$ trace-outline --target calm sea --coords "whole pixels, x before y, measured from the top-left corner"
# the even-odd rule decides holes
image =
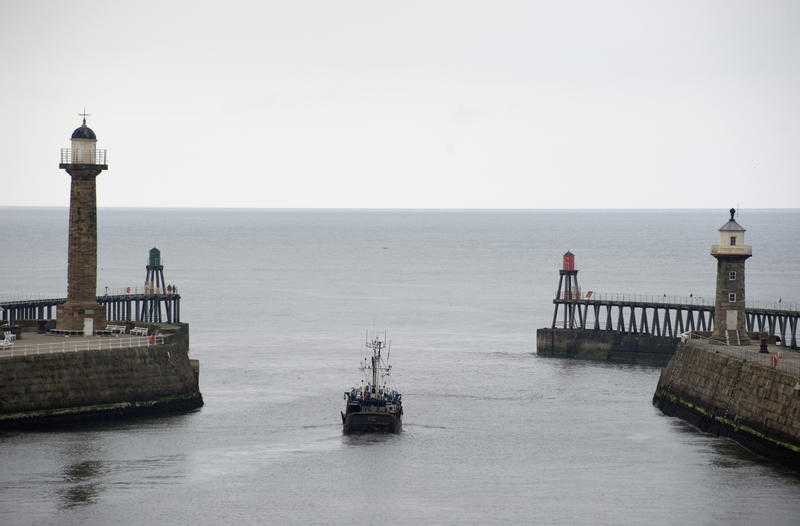
[[[149,248],[160,248],[167,282],[179,286],[182,320],[191,324],[191,355],[201,361],[200,385],[207,405],[197,412],[178,416],[114,422],[54,432],[0,432],[0,524],[665,524],[796,524],[800,515],[800,476],[722,439],[704,434],[678,420],[666,417],[651,405],[659,369],[537,357],[534,330],[550,325],[561,254],[574,252],[582,290],[680,296],[713,296],[716,266],[708,251],[729,215],[724,211],[276,211],[100,209],[98,289],[143,285]],[[67,209],[0,209],[0,296],[66,295]],[[800,298],[800,210],[744,210],[738,218],[755,253],[747,265],[748,300],[799,302]],[[404,396],[404,431],[399,435],[346,437],[341,432],[342,393],[359,380],[365,329],[390,332],[394,382]]]

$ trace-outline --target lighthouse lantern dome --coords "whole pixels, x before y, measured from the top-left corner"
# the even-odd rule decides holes
[[[72,162],[76,164],[95,164],[95,159],[97,138],[93,130],[87,127],[85,117],[81,126],[74,131],[71,137],[72,158]]]
[[[91,140],[96,141],[97,139],[94,131],[87,126],[85,118],[84,117],[82,125],[79,128],[75,129],[70,139]]]

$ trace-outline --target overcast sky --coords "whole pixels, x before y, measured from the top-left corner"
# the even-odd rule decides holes
[[[0,206],[68,206],[70,176],[58,169],[59,149],[67,146],[85,105],[100,148],[107,148],[109,169],[98,177],[98,206],[402,208],[659,208],[798,207],[800,181],[800,2],[788,1],[473,2],[465,1],[258,1],[116,2],[3,0],[0,4],[0,115]]]

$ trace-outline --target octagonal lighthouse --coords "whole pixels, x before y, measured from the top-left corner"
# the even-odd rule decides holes
[[[71,177],[68,262],[68,288],[67,301],[57,309],[56,329],[67,331],[82,331],[87,335],[104,328],[106,320],[105,307],[97,303],[97,231],[96,178],[103,170],[107,170],[106,151],[96,149],[97,138],[95,134],[86,124],[85,112],[82,125],[74,131],[71,137],[71,148],[62,148],[59,169],[64,169]]]
[[[717,261],[717,275],[714,320],[714,327],[712,338],[729,344],[744,345],[750,343],[745,323],[745,261],[752,256],[752,247],[744,244],[744,229],[734,220],[736,209],[730,208],[730,220],[719,229],[720,241],[719,245],[712,245],[711,254]]]

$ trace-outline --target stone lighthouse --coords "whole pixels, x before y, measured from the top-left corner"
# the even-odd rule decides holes
[[[106,158],[106,151],[96,149],[96,134],[86,125],[85,112],[82,125],[74,131],[71,137],[71,148],[62,149],[59,168],[67,171],[71,178],[68,261],[68,288],[67,301],[58,307],[56,328],[60,330],[75,331],[83,331],[86,335],[105,328],[106,317],[105,308],[97,303],[97,233],[96,178],[102,171],[107,169]]]
[[[717,274],[714,319],[713,339],[733,344],[745,345],[749,343],[745,322],[745,262],[752,254],[752,247],[744,244],[744,229],[734,219],[735,209],[731,208],[730,213],[730,220],[719,229],[720,241],[718,245],[712,245],[711,255],[717,259]]]

